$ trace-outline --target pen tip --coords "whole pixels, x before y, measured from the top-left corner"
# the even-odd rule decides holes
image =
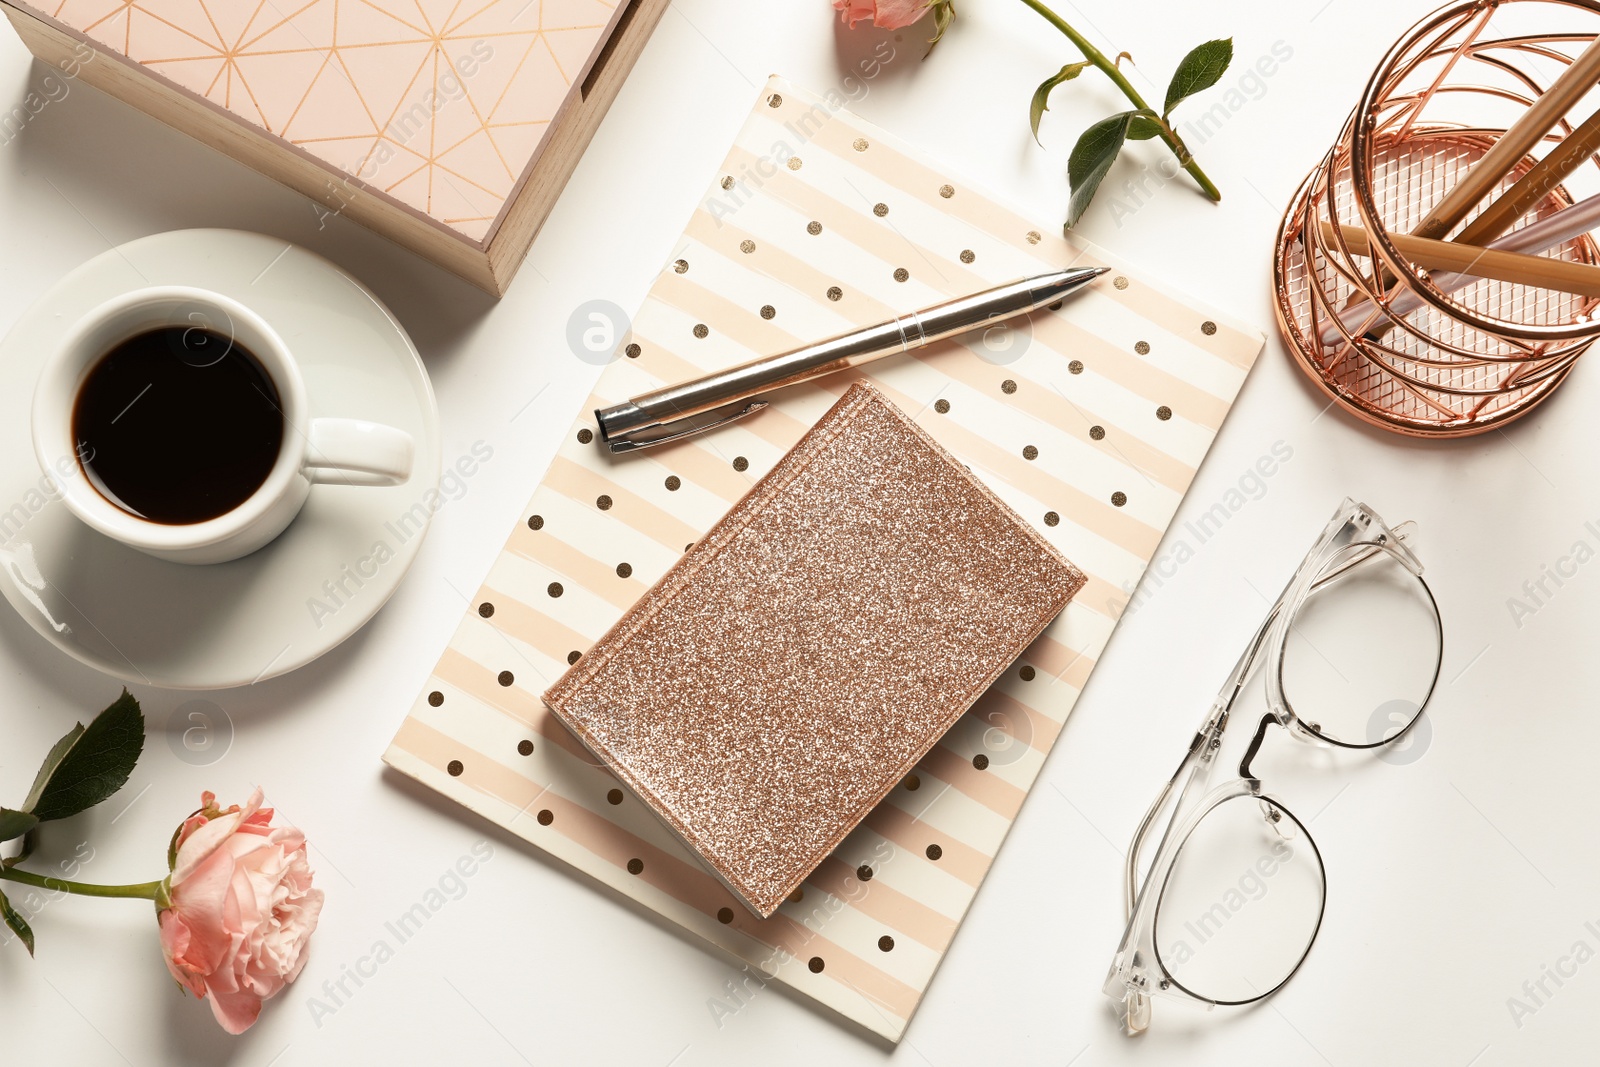
[[[1072,293],[1080,291],[1097,278],[1109,271],[1109,267],[1074,267],[1060,270],[1030,279],[1030,288],[1035,306],[1047,305]]]

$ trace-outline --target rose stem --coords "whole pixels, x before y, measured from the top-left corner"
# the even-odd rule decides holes
[[[1072,42],[1089,62],[1107,75],[1136,107],[1154,113],[1142,97],[1115,65],[1089,41],[1040,0],[1020,0],[1048,21]],[[1160,136],[1204,193],[1213,201],[1220,201],[1221,193],[1200,167],[1174,129],[1163,119],[1159,119]]]
[[[103,885],[75,882],[37,874],[12,868],[0,869],[0,880],[7,880],[40,888],[87,896],[104,897],[136,898],[154,900],[162,884],[160,880],[144,883],[124,885]]]

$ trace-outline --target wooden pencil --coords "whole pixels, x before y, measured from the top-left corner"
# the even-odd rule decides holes
[[[1459,243],[1484,246],[1506,232],[1516,221],[1546,198],[1555,187],[1600,148],[1600,110],[1576,128],[1520,179],[1504,192],[1453,239]]]
[[[1510,252],[1394,233],[1390,238],[1397,249],[1415,264],[1428,270],[1441,270],[1591,297],[1600,297],[1600,267],[1516,252]],[[1358,226],[1334,225],[1324,220],[1320,224],[1324,240],[1333,245],[1342,240],[1352,254],[1372,256],[1367,232]]]
[[[1442,238],[1554,127],[1564,113],[1600,80],[1600,38],[1588,46],[1549,87],[1467,172],[1411,233],[1417,238]]]

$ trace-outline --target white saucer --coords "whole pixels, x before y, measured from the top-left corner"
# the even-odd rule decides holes
[[[125,681],[176,689],[214,689],[250,684],[302,667],[349,637],[375,614],[397,587],[420,549],[441,472],[437,406],[424,368],[405,330],[366,288],[323,258],[273,237],[228,230],[187,230],[144,237],[96,257],[66,276],[23,315],[0,345],[0,591],[42,636],[79,661]],[[278,539],[250,556],[224,564],[193,566],[161,561],[100,535],[72,517],[40,472],[30,440],[30,405],[43,355],[78,317],[108,299],[146,285],[189,285],[212,289],[253,307],[281,335],[304,370],[312,416],[343,416],[390,424],[413,435],[417,465],[409,484],[389,489],[316,484],[300,515]]]

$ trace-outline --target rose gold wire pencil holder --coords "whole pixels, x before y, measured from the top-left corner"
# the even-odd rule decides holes
[[[1335,144],[1298,189],[1278,232],[1273,266],[1279,327],[1297,363],[1333,400],[1374,426],[1417,437],[1454,437],[1486,432],[1523,415],[1554,391],[1600,332],[1594,311],[1600,300],[1508,281],[1473,279],[1439,284],[1397,249],[1391,235],[1410,232],[1600,32],[1600,4],[1582,0],[1476,0],[1444,8],[1415,25],[1380,63]],[[1464,227],[1597,107],[1593,96],[1581,99],[1461,222]],[[1591,157],[1518,220],[1512,232],[1572,205],[1567,183],[1587,182],[1600,191],[1600,160]],[[1591,265],[1600,262],[1600,250],[1586,231],[1542,252],[1552,258]]]

